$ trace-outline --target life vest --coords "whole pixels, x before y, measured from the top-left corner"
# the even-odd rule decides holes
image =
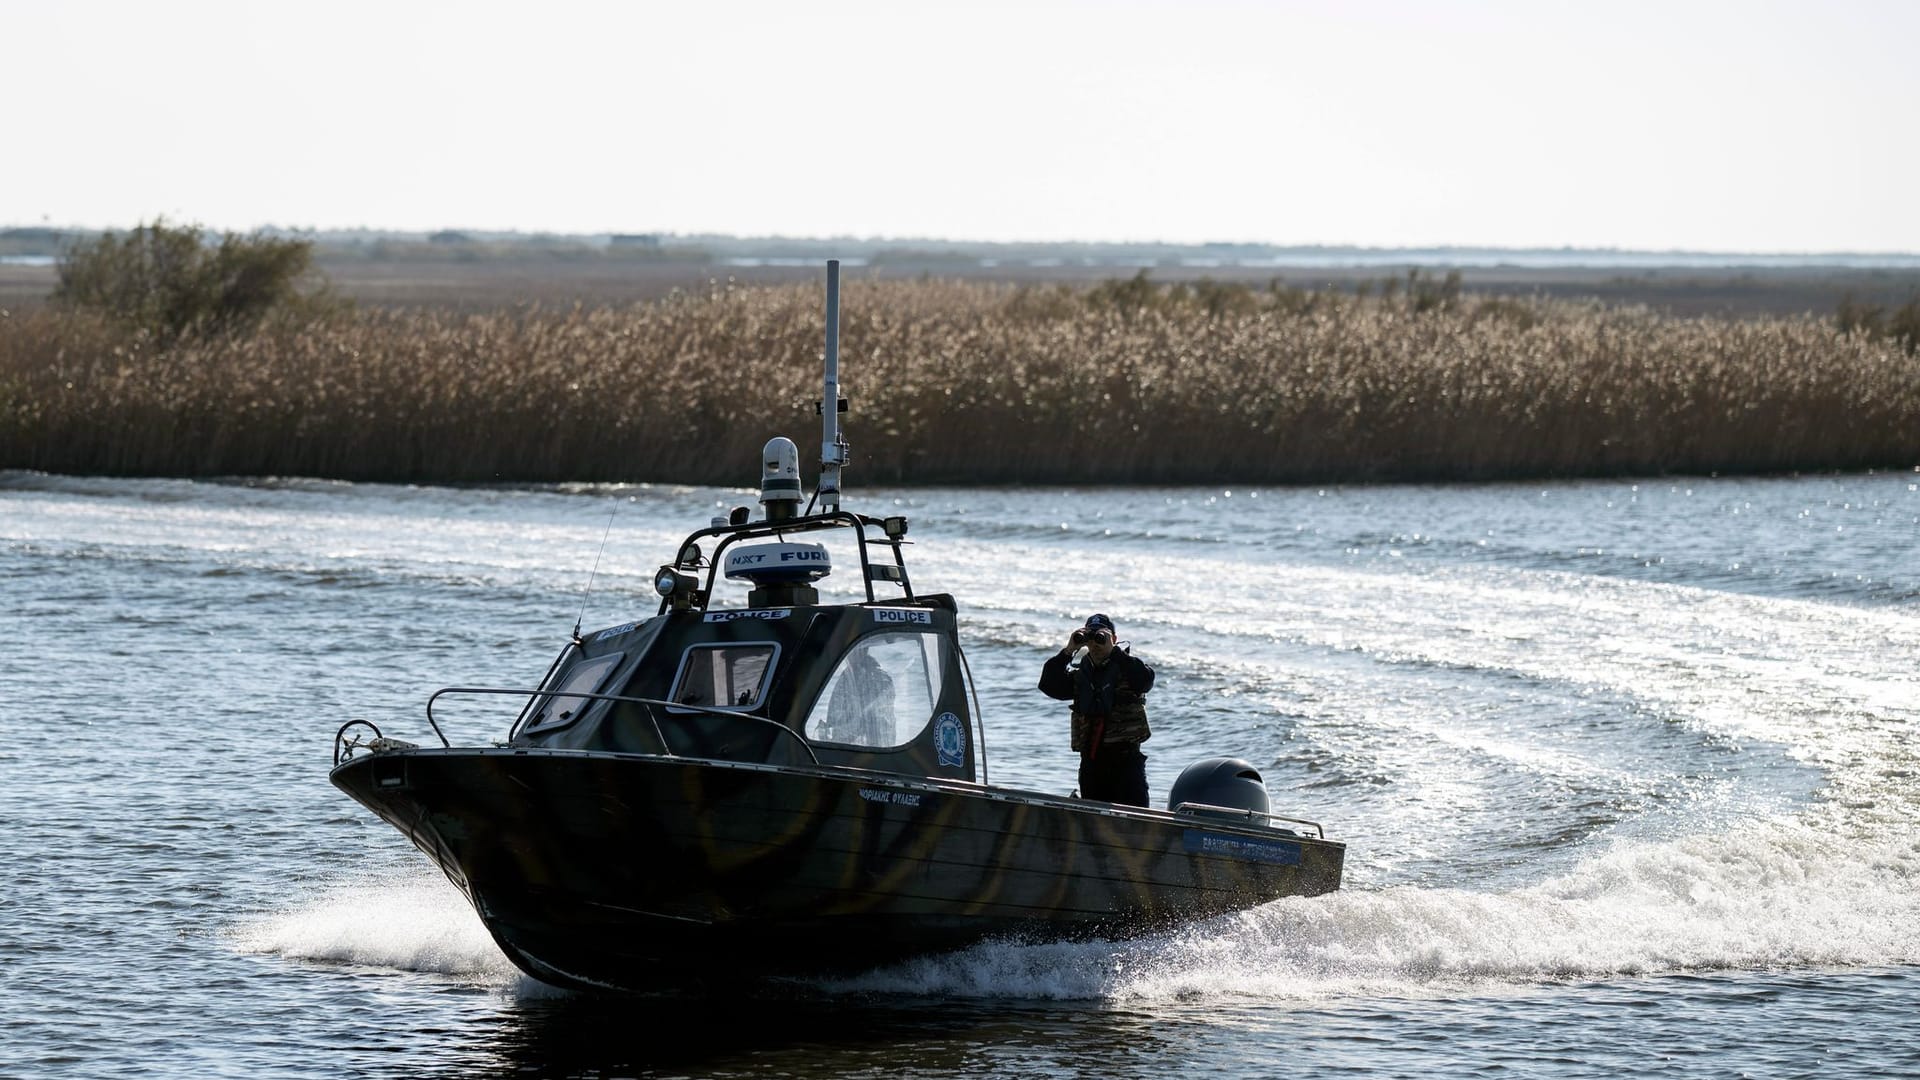
[[[1132,686],[1128,676],[1128,665],[1120,659],[1125,653],[1116,653],[1107,664],[1097,669],[1085,664],[1074,670],[1075,685],[1074,708],[1071,715],[1071,749],[1084,753],[1089,747],[1096,725],[1100,726],[1100,744],[1142,743],[1151,737],[1143,695]],[[1110,694],[1110,708],[1104,715],[1093,710],[1108,703]]]

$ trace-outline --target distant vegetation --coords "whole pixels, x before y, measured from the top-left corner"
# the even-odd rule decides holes
[[[1890,340],[1899,344],[1910,354],[1920,351],[1920,296],[1915,297],[1890,313],[1881,305],[1860,302],[1849,293],[1840,303],[1836,315],[1836,323],[1841,332],[1858,334],[1873,338]]]
[[[228,233],[209,244],[199,226],[175,226],[159,220],[120,234],[110,232],[72,245],[58,263],[59,282],[51,298],[58,307],[106,315],[132,330],[168,342],[190,332],[213,333],[253,327],[269,316],[315,317],[332,314],[344,307],[312,273],[312,243],[303,240]]]
[[[1679,319],[1636,309],[1462,293],[1458,280],[1414,272],[1342,291],[1210,282],[1160,285],[1144,274],[1085,287],[854,281],[844,291],[842,357],[854,483],[1273,483],[1776,471],[1920,465],[1920,362],[1889,318],[1840,326],[1832,319]],[[90,309],[47,308],[0,319],[0,466],[84,473],[195,475],[269,474],[434,482],[641,480],[753,485],[763,440],[785,432],[811,451],[823,334],[820,288],[714,289],[633,307],[463,315],[442,310],[359,311],[314,327],[273,318],[225,329],[191,318],[166,339]]]

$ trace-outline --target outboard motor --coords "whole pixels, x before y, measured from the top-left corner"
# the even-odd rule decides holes
[[[1217,815],[1243,819],[1246,813],[1263,816],[1269,812],[1269,798],[1261,775],[1251,763],[1239,758],[1215,757],[1195,762],[1184,769],[1171,787],[1168,802],[1168,810],[1179,811],[1183,803],[1212,809]],[[1243,812],[1220,815],[1219,810]],[[1209,809],[1199,809],[1192,812],[1207,814]]]

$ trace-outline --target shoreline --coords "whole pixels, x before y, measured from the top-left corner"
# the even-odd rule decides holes
[[[1374,292],[1125,281],[1038,289],[946,279],[852,281],[841,326],[854,470],[873,486],[1275,486],[1516,482],[1907,469],[1920,462],[1920,357],[1904,339],[1841,331],[1830,317],[1681,318],[1634,307],[1465,293],[1452,281],[1426,277]],[[389,483],[522,484],[661,482],[730,487],[759,475],[756,451],[768,436],[813,427],[822,329],[815,283],[709,289],[624,308],[555,305],[467,312],[443,306],[362,308],[317,320],[275,319],[244,331],[168,338],[93,315],[42,308],[0,319],[0,466],[74,475],[198,477],[286,476]]]
[[[1334,479],[1318,481],[1244,482],[1229,480],[1157,483],[1078,481],[1040,483],[1028,481],[923,483],[893,480],[862,483],[856,476],[846,489],[891,492],[954,491],[1025,492],[1050,491],[1090,494],[1106,491],[1137,493],[1157,490],[1199,492],[1231,489],[1235,495],[1323,488],[1330,491],[1399,488],[1485,488],[1506,486],[1616,484],[1673,484],[1724,481],[1792,481],[1814,479],[1861,479],[1909,476],[1920,478],[1920,464],[1851,468],[1729,472],[1624,473],[1597,475],[1524,475],[1487,479]],[[418,479],[381,479],[353,480],[319,476],[283,475],[59,472],[0,466],[0,491],[48,490],[92,482],[172,482],[266,490],[291,490],[364,485],[453,491],[569,495],[617,494],[637,490],[729,492],[747,500],[756,497],[760,489],[752,485],[670,480],[606,480],[449,481]],[[813,476],[803,469],[803,481],[810,490]]]

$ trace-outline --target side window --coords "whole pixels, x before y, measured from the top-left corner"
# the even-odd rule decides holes
[[[805,735],[812,740],[875,748],[897,747],[914,740],[930,723],[940,693],[944,640],[933,634],[892,632],[871,635],[860,640],[842,659],[811,710],[805,725]]]
[[[536,708],[526,730],[533,731],[552,729],[569,723],[594,701],[577,695],[597,693],[611,672],[624,657],[624,653],[616,652],[580,662],[566,672],[552,689],[559,691],[555,696],[536,698]]]
[[[749,710],[762,702],[773,669],[777,646],[770,644],[729,644],[725,645],[694,646],[687,651],[670,697],[674,703],[704,707]]]

